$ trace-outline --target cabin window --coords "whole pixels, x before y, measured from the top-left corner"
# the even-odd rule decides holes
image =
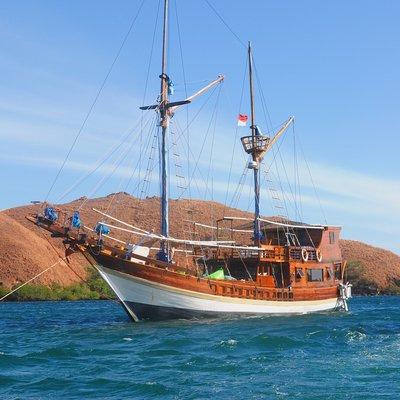
[[[341,268],[342,264],[340,263],[335,263],[334,266],[335,274],[335,278],[339,280],[342,278],[342,273]]]
[[[332,279],[334,277],[334,273],[332,268],[330,267],[328,268],[327,269],[327,275],[329,279]]]
[[[307,277],[309,282],[322,282],[323,280],[323,269],[308,269],[307,272]]]
[[[296,268],[296,281],[300,281],[303,276],[304,278],[304,273],[302,268]]]
[[[334,244],[335,242],[335,232],[329,232],[329,242],[330,244]]]

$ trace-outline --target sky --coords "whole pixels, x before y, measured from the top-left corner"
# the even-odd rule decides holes
[[[171,196],[204,198],[252,210],[251,178],[239,139],[249,133],[248,128],[236,128],[237,113],[249,114],[249,100],[246,73],[246,42],[252,41],[256,71],[256,122],[264,132],[269,134],[292,114],[296,122],[267,156],[262,174],[261,208],[263,215],[278,214],[279,204],[284,204],[289,217],[313,223],[326,223],[343,226],[342,237],[362,241],[400,253],[400,189],[399,166],[400,44],[399,1],[271,1],[251,0],[245,3],[225,0],[171,0],[168,72],[175,85],[173,100],[182,100],[223,73],[224,83],[177,111],[171,124],[170,157]],[[67,201],[84,196],[98,196],[121,190],[140,196],[158,194],[157,138],[154,112],[140,112],[138,107],[155,101],[159,88],[161,45],[160,18],[156,24],[159,0],[146,0],[120,52],[121,45],[143,1],[133,0],[12,1],[2,0],[0,8],[0,210],[21,205],[34,200]],[[49,190],[107,75],[105,84],[50,194]],[[182,193],[177,175],[184,175],[191,188]],[[279,201],[270,196],[275,189],[279,192]],[[81,179],[96,168],[88,178]]]

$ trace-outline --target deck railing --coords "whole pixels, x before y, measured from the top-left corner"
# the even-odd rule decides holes
[[[278,300],[287,301],[294,300],[293,290],[286,288],[266,288],[253,286],[253,287],[249,286],[245,287],[242,285],[229,282],[224,282],[210,282],[210,286],[214,293],[214,294],[222,296],[244,298],[258,300]]]
[[[240,258],[244,259],[249,258],[256,258],[260,257],[260,261],[279,263],[294,261],[305,262],[313,262],[317,261],[317,250],[312,247],[269,245],[263,245],[263,251],[246,250],[244,249],[238,250],[234,249],[210,248],[195,249],[194,254],[200,257],[223,259],[226,258]],[[306,252],[306,261],[303,257],[304,252]]]

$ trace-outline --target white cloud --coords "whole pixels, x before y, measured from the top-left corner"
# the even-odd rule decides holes
[[[324,207],[361,215],[386,215],[395,218],[399,217],[398,209],[400,201],[396,201],[398,194],[396,190],[392,191],[392,197],[389,202],[384,191],[395,186],[396,182],[375,179],[352,171],[340,170],[340,175],[336,168],[331,168],[335,173],[335,183],[332,187],[324,183],[330,181],[332,175],[331,170],[327,166],[315,165],[319,173],[313,177],[317,187],[333,195],[331,197],[325,193],[319,198]],[[59,168],[63,160],[59,158],[24,156],[16,156],[1,154],[0,160],[11,164]],[[111,174],[116,177],[129,178],[132,174],[132,167],[123,163],[116,169],[116,161],[105,163],[97,169],[96,174],[103,176]],[[237,185],[237,174],[228,186],[227,180],[213,178],[213,192],[221,194],[225,194],[228,189],[231,195],[235,192]],[[71,171],[89,173],[97,167],[99,160],[95,162],[89,162],[72,160],[67,163],[65,168]],[[203,179],[196,177],[191,180],[192,187],[210,191],[211,187],[211,179],[208,183]],[[301,194],[301,201],[303,205],[318,207],[318,200],[315,196],[307,194]],[[278,195],[282,201],[291,202],[292,196],[291,191],[278,189]],[[247,196],[252,190],[251,183],[244,183],[241,188],[242,196]],[[264,205],[271,195],[268,188],[263,188],[261,194]],[[361,193],[369,194],[370,190],[378,191],[379,195],[371,196],[371,200],[368,196],[362,197]],[[158,178],[157,169],[151,178],[155,183]],[[133,178],[137,180],[140,176],[136,173]],[[343,195],[347,197],[347,201],[342,199]],[[353,188],[347,191],[343,187]],[[174,176],[172,172],[171,177],[174,183]],[[336,185],[340,181],[343,185]],[[251,178],[249,173],[247,178]]]
[[[374,177],[354,171],[341,169],[317,164],[311,164],[311,167],[314,181],[317,187],[331,193],[360,200],[366,204],[374,204],[377,206],[390,209],[400,215],[400,180],[390,180],[383,177],[379,178]]]

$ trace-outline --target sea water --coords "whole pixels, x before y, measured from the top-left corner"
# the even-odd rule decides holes
[[[132,323],[118,303],[105,301],[6,303],[0,303],[0,399],[217,399],[400,399],[400,297],[359,297],[351,300],[349,313],[342,312],[286,317],[273,317]]]

